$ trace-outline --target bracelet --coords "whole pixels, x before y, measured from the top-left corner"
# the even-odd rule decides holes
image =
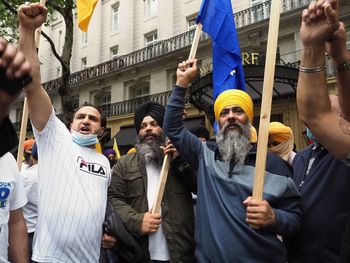
[[[336,72],[340,72],[350,70],[350,62],[346,62],[346,63],[341,64],[334,67],[334,69]]]
[[[305,67],[299,66],[299,71],[303,73],[315,73],[323,71],[327,69],[327,68],[324,64],[323,66],[311,67]]]

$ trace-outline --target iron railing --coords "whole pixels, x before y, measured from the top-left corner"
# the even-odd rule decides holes
[[[165,91],[167,92],[163,92],[142,97],[134,99],[124,101],[111,104],[108,106],[106,105],[102,110],[106,116],[107,117],[130,114],[134,113],[137,108],[142,104],[148,101],[152,101],[157,102],[164,106],[166,106],[167,102],[170,97],[171,93],[171,91]]]
[[[236,26],[238,28],[250,25],[261,21],[269,18],[271,9],[271,1],[267,1],[260,4],[247,9],[243,10],[239,12],[234,15]],[[285,13],[294,10],[304,7],[309,4],[312,0],[282,0],[282,7],[281,13]]]

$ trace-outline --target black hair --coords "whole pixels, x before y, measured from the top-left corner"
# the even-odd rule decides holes
[[[101,118],[100,119],[100,124],[102,128],[106,128],[107,124],[106,116],[104,114],[101,109],[97,106],[87,102],[85,102],[77,108],[73,113],[73,119],[77,112],[78,111],[82,108],[87,106],[95,108],[100,114]]]

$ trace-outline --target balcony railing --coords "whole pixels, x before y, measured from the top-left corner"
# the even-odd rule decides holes
[[[238,28],[250,25],[255,23],[266,19],[269,18],[271,9],[271,1],[267,1],[257,5],[256,5],[250,8],[238,12],[234,15],[235,19],[236,27]],[[282,0],[282,8],[281,12],[284,13],[303,7],[307,5],[312,1],[310,0]]]
[[[190,46],[192,43],[194,35],[194,30],[192,30],[159,42],[149,47],[143,48],[128,54],[92,67],[71,74],[70,79],[70,84],[73,86],[84,81],[91,80],[104,76],[149,60]],[[271,0],[239,12],[234,15],[237,28],[244,27],[268,18],[270,13]],[[311,0],[282,0],[282,13],[283,13],[306,6]],[[46,91],[50,91],[57,90],[60,85],[60,79],[56,79],[42,84]],[[202,34],[200,41],[206,40],[209,38],[207,34]]]
[[[124,115],[134,113],[137,108],[142,104],[148,101],[152,101],[157,102],[162,105],[165,106],[171,94],[171,91],[168,91],[164,92],[141,97],[139,98],[128,100],[116,103],[110,104],[109,106],[105,106],[102,110],[106,116],[107,117],[122,115]]]

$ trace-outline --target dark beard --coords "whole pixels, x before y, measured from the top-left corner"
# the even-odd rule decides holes
[[[236,121],[234,122],[230,122],[226,123],[224,127],[219,131],[216,137],[216,141],[218,145],[218,148],[222,157],[225,162],[229,162],[234,161],[235,165],[243,166],[245,159],[250,148],[250,124],[244,125],[240,124],[240,123]],[[228,130],[230,125],[233,125],[237,128],[233,130]]]
[[[164,134],[158,135],[153,134],[154,138],[153,140],[146,140],[145,137],[149,135],[147,135],[143,137],[138,136],[135,146],[137,150],[137,154],[142,165],[146,166],[147,164],[152,163],[157,166],[160,167],[162,166],[164,155],[163,150],[159,147],[165,145],[165,138]]]

